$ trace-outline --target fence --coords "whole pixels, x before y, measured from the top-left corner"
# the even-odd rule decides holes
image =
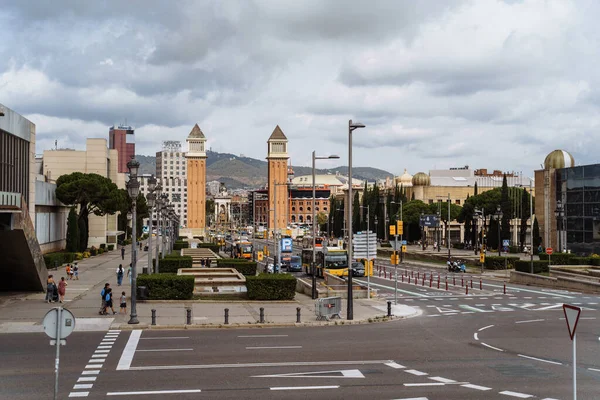
[[[329,321],[330,318],[334,318],[336,316],[341,319],[341,311],[342,297],[328,297],[326,298],[320,298],[316,300],[315,307],[315,312],[318,320],[325,320]]]

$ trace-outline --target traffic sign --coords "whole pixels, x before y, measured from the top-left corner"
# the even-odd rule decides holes
[[[401,243],[396,241],[389,241],[390,246],[396,251],[400,249]]]
[[[485,253],[481,252],[480,255],[480,263],[484,263],[485,261]]]
[[[402,240],[401,244],[403,245],[407,245],[407,240]]]
[[[403,221],[397,221],[397,233],[398,235],[402,235],[403,233]]]
[[[262,251],[258,251],[257,253],[257,257],[258,261],[263,261],[264,255]]]
[[[60,314],[60,330],[57,330],[57,326],[59,313],[59,308],[57,307],[48,311],[44,318],[43,322],[44,332],[52,339],[57,339],[57,331],[61,332],[59,339],[64,339],[72,333],[75,327],[75,316],[68,310],[63,308]]]
[[[546,254],[551,255],[553,253],[553,249],[549,247],[547,248],[546,249]]]
[[[406,253],[407,252],[405,244],[404,246],[403,244],[401,248],[402,252],[402,253]]]
[[[581,308],[579,307],[566,304],[563,304],[563,309],[565,316],[569,333],[571,340],[573,340],[576,330],[581,311]]]
[[[389,234],[393,236],[394,235],[396,235],[396,226],[394,225],[390,225],[389,228]]]
[[[507,247],[510,246],[510,240],[508,239],[503,239],[503,247]]]
[[[394,254],[391,255],[390,260],[391,264],[393,265],[397,265],[399,263],[399,259],[398,255],[394,253]]]

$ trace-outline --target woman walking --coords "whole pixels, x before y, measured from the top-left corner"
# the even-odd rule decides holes
[[[50,274],[47,279],[47,291],[45,299],[46,302],[49,303],[54,300],[54,295],[56,287],[56,285],[52,275]]]
[[[108,314],[108,309],[110,308],[112,312],[113,315],[116,314],[113,307],[113,300],[112,289],[110,288],[109,287],[106,291],[105,299],[106,303],[106,307],[105,310],[104,315]]]
[[[122,266],[122,264],[121,263],[117,269],[117,282],[118,286],[121,286],[122,284],[123,277],[125,272]]]
[[[64,277],[61,277],[61,280],[58,285],[58,289],[59,299],[60,303],[63,303],[64,297],[66,293],[67,282],[66,282]]]

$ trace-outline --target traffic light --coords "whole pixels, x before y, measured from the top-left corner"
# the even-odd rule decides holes
[[[403,221],[397,221],[397,233],[398,235],[402,235],[403,233]]]

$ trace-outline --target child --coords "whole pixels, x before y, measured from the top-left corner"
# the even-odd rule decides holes
[[[65,269],[66,273],[68,279],[70,279],[71,273],[71,269],[70,264],[67,264]]]
[[[79,264],[75,263],[72,271],[74,274],[74,276],[75,280],[79,280],[78,273],[79,270],[78,265]]]
[[[126,308],[127,308],[126,299],[126,293],[124,290],[120,298],[120,313],[126,314],[127,313]]]
[[[105,310],[104,315],[108,314],[108,309],[110,308],[112,312],[113,315],[116,314],[113,307],[113,300],[112,289],[110,288],[109,287],[106,291],[105,299],[106,303],[106,306]]]

